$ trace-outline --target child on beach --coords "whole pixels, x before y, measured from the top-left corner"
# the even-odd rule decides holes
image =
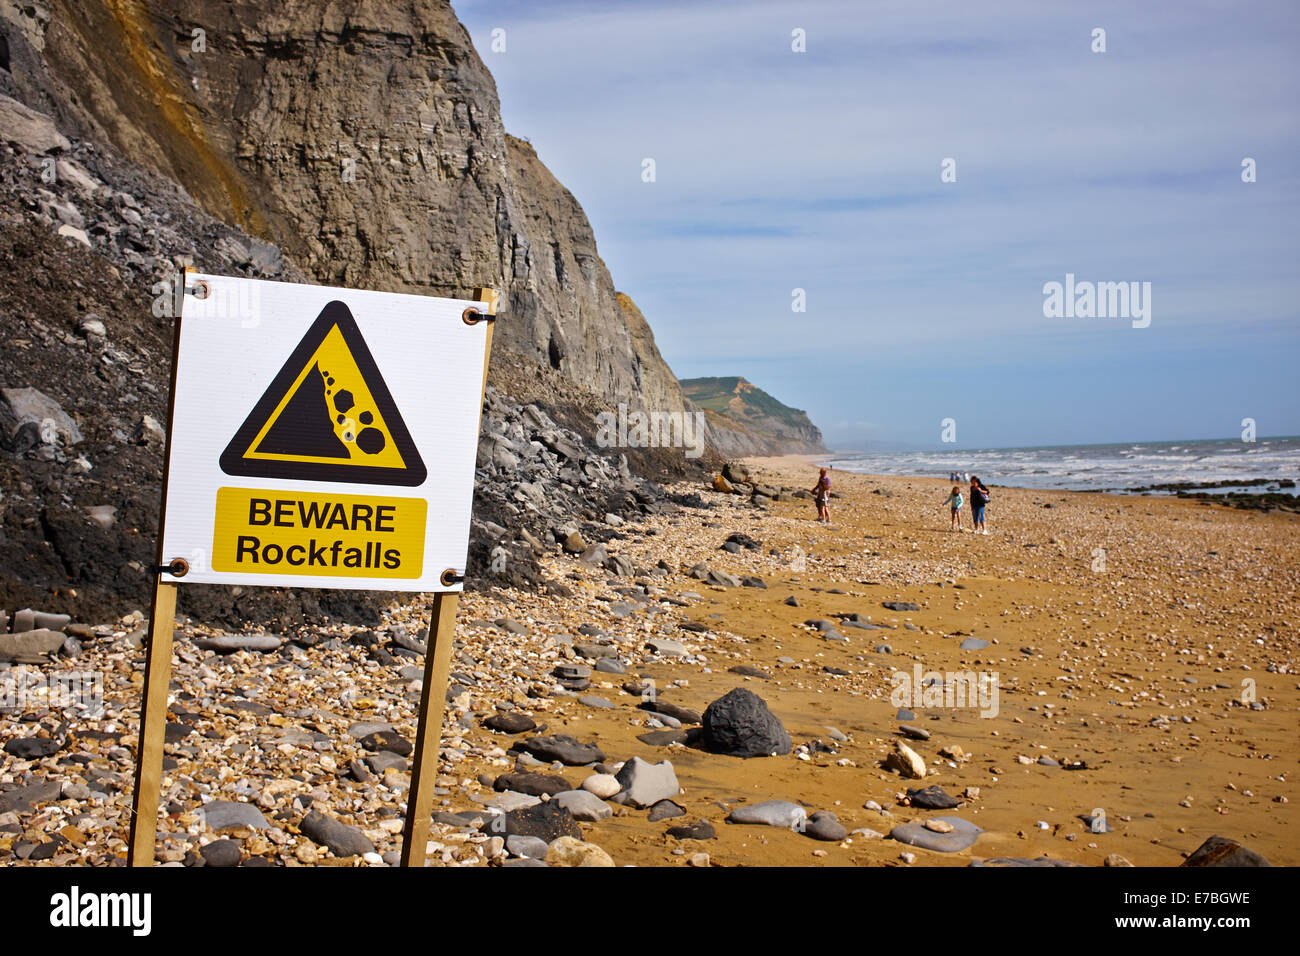
[[[951,493],[943,504],[951,507],[951,516],[950,531],[955,529],[962,532],[961,519],[961,510],[964,502],[960,487],[953,486]]]
[[[831,484],[827,468],[821,468],[818,481],[812,490],[817,508],[817,521],[830,524],[830,518],[828,506],[829,491]]]

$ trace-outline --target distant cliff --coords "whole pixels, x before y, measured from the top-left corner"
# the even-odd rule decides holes
[[[713,428],[712,439],[719,451],[730,456],[800,454],[816,454],[828,452],[819,429],[811,422],[805,412],[785,405],[741,376],[686,379],[680,381],[683,394],[704,412]]]

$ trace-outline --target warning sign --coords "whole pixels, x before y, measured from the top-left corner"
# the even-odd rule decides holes
[[[221,467],[227,474],[343,482],[362,481],[370,483],[419,486],[427,473],[397,408],[347,305],[335,300],[328,304],[273,380],[221,456]]]
[[[462,577],[466,561],[488,323],[466,324],[463,314],[483,303],[189,274],[188,285],[206,285],[206,296],[185,295],[178,340],[163,533],[163,564],[184,560],[185,575],[164,574],[163,581],[434,591],[457,590],[442,580],[443,572]]]

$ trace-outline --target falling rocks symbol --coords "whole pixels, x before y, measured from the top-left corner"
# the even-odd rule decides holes
[[[221,455],[220,466],[226,474],[304,480],[417,486],[423,483],[428,472],[349,308],[341,300],[328,303],[291,354]]]

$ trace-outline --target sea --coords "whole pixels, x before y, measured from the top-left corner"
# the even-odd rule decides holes
[[[1267,485],[1238,485],[1201,489],[1213,493],[1279,491],[1297,496],[1300,487],[1273,487],[1279,480],[1300,483],[1300,437],[1276,437],[1247,442],[1235,439],[975,449],[879,452],[836,451],[828,460],[832,467],[860,473],[926,477],[947,479],[951,473],[977,475],[987,485],[1050,489],[1134,492],[1149,486],[1184,482],[1207,483],[1267,480]]]

